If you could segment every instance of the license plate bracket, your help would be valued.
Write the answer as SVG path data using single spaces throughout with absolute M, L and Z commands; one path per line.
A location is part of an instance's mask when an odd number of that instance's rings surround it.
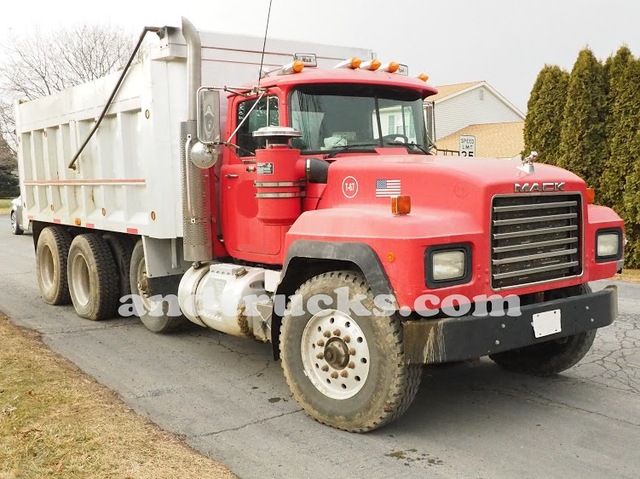
M 561 320 L 561 310 L 559 309 L 547 311 L 533 314 L 532 319 L 532 325 L 535 337 L 539 338 L 551 335 L 556 334 L 562 331 Z

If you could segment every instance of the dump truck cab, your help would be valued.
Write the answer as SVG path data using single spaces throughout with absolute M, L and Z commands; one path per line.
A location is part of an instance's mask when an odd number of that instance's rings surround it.
M 327 173 L 338 159 L 367 158 L 373 163 L 392 152 L 422 156 L 429 155 L 430 141 L 424 124 L 423 99 L 437 90 L 418 79 L 387 72 L 346 68 L 322 69 L 306 67 L 298 73 L 274 74 L 263 79 L 255 94 L 230 96 L 227 111 L 228 119 L 223 136 L 237 146 L 224 149 L 220 177 L 222 236 L 227 254 L 242 260 L 270 264 L 283 265 L 286 257 L 286 238 L 288 230 L 302 212 L 341 205 L 321 201 L 327 185 Z M 300 132 L 299 136 L 284 141 L 292 150 L 299 150 L 299 158 L 287 166 L 280 166 L 277 156 L 273 163 L 256 161 L 256 150 L 264 149 L 268 140 L 264 137 L 253 135 L 268 127 L 290 127 Z M 260 202 L 274 205 L 274 214 L 268 220 L 258 214 Z M 346 205 L 359 193 L 353 189 L 344 198 Z M 282 198 L 264 198 L 263 193 L 284 194 Z M 321 174 L 320 178 L 305 178 L 317 171 Z M 343 185 L 347 188 L 357 188 L 356 183 Z M 283 183 L 282 187 L 268 186 L 275 182 Z M 391 195 L 394 191 L 389 189 L 386 202 Z M 258 175 L 266 181 L 257 181 Z

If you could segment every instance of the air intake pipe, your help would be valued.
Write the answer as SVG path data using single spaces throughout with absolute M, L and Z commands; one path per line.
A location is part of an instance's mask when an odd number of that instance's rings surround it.
M 185 261 L 194 262 L 204 262 L 212 260 L 213 239 L 211 198 L 209 170 L 197 168 L 191 161 L 190 154 L 191 147 L 197 140 L 197 92 L 202 83 L 201 60 L 201 43 L 199 33 L 190 21 L 182 16 L 182 31 L 187 47 L 187 77 L 188 111 L 187 120 L 181 123 L 181 135 L 180 152 L 182 176 L 183 247 Z

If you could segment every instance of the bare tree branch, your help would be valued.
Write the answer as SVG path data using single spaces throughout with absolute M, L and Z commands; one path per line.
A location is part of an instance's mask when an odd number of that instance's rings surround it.
M 115 71 L 125 64 L 135 43 L 134 35 L 117 26 L 84 24 L 76 26 L 62 26 L 50 31 L 35 30 L 20 36 L 12 35 L 5 44 L 0 44 L 0 133 L 14 153 L 16 149 L 15 124 L 13 105 L 16 100 L 31 100 L 52 94 L 78 84 L 85 83 Z

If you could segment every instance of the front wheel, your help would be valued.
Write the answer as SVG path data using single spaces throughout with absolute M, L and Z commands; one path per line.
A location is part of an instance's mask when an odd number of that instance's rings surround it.
M 361 274 L 347 271 L 320 274 L 305 282 L 296 292 L 283 319 L 280 335 L 280 352 L 285 378 L 295 398 L 310 416 L 326 425 L 353 432 L 366 432 L 382 426 L 401 416 L 411 404 L 419 388 L 422 365 L 408 365 L 405 361 L 401 323 L 397 316 L 375 316 L 372 290 Z M 362 307 L 352 308 L 349 300 L 358 300 Z M 327 305 L 327 309 L 311 308 L 320 303 Z M 347 296 L 338 291 L 347 291 Z
M 593 344 L 596 334 L 596 329 L 574 335 L 544 342 L 518 349 L 495 354 L 489 356 L 492 360 L 505 369 L 520 373 L 525 373 L 540 376 L 549 376 L 557 374 L 574 366 L 587 354 Z M 589 293 L 591 290 L 587 284 L 579 286 L 551 292 L 547 299 L 556 299 Z
M 21 235 L 25 232 L 24 231 L 20 226 L 17 216 L 16 212 L 12 210 L 10 217 L 11 227 L 11 231 L 13 235 Z

